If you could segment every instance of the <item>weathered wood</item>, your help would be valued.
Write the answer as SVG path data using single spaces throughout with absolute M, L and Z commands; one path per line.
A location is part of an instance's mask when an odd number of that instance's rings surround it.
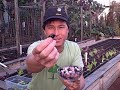
M 1 53 L 3 51 L 14 50 L 18 47 L 15 46 L 13 47 L 5 48 L 1 48 L 0 51 Z M 21 46 L 24 48 L 27 47 L 31 44 L 26 44 Z
M 90 23 L 89 21 L 90 25 L 89 29 L 90 27 L 90 35 L 91 37 L 92 27 L 92 18 L 93 20 L 91 12 L 91 7 L 89 11 L 90 13 Z
M 80 19 L 81 23 L 81 42 L 83 39 L 83 7 L 81 5 L 80 9 L 81 11 L 81 15 L 80 13 L 81 17 L 81 21 Z
M 19 26 L 19 11 L 18 4 L 18 0 L 14 0 L 15 8 L 15 23 L 16 35 L 16 40 L 17 52 L 18 57 L 20 54 L 20 40 L 19 29 L 20 31 Z
M 43 1 L 42 4 L 41 17 L 41 28 L 40 28 L 42 32 L 42 37 L 43 35 L 44 37 L 43 30 L 43 26 L 42 28 L 43 24 L 43 18 L 45 11 L 45 7 L 46 1 Z M 40 38 L 42 39 L 43 37 Z
M 103 83 L 103 90 L 108 90 L 108 89 L 114 82 L 118 77 L 119 73 L 119 71 L 115 71 L 117 72 L 113 72 L 115 73 L 113 74 L 112 75 L 109 79 L 108 77 L 108 80 Z
M 100 79 L 96 80 L 91 86 L 90 84 L 90 87 L 85 90 L 100 90 L 101 82 L 100 84 Z

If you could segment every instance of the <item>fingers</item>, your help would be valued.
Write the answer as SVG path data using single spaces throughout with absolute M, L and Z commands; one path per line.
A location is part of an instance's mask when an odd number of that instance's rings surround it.
M 49 68 L 55 65 L 58 59 L 59 55 L 59 53 L 56 53 L 58 54 L 54 57 L 56 58 L 54 59 L 49 62 L 45 63 L 45 65 L 48 69 Z
M 34 54 L 38 54 L 42 52 L 53 40 L 52 38 L 48 38 L 46 39 L 39 44 L 41 45 L 39 45 L 34 49 L 32 53 Z
M 43 51 L 41 51 L 41 53 L 39 55 L 40 58 L 42 59 L 45 58 L 49 56 L 49 58 L 52 58 L 53 59 L 53 54 L 55 54 L 57 52 L 57 48 L 55 52 L 55 45 L 56 45 L 56 41 L 52 41 Z M 52 55 L 50 56 L 50 55 Z M 53 53 L 52 52 L 53 52 Z M 51 54 L 52 53 L 52 54 Z
M 67 88 L 69 90 L 74 90 L 73 83 L 73 82 L 66 80 L 64 80 L 64 84 Z
M 80 88 L 80 83 L 73 82 L 69 82 L 67 86 L 69 89 L 70 90 L 78 90 L 79 86 Z
M 77 80 L 73 82 L 68 80 L 65 80 L 60 77 L 60 79 L 67 88 L 69 90 L 78 90 L 78 89 L 80 86 L 80 80 Z
M 59 56 L 59 54 L 56 48 L 54 47 L 53 51 L 44 59 L 41 60 L 41 64 L 44 65 L 49 68 L 50 67 L 54 65 L 56 63 Z
M 63 83 L 66 87 L 68 87 L 72 86 L 72 82 L 69 81 L 60 77 L 59 78 Z

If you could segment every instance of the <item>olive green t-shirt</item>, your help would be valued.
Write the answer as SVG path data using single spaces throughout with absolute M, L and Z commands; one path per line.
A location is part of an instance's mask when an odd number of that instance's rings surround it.
M 29 84 L 28 88 L 31 90 L 61 90 L 64 85 L 62 83 L 59 79 L 58 74 L 56 73 L 54 74 L 50 72 L 48 72 L 48 68 L 46 68 L 41 71 L 42 72 L 37 73 L 33 73 L 32 76 L 32 80 Z M 82 60 L 80 48 L 77 43 L 70 41 L 66 40 L 64 44 L 64 50 L 60 53 L 57 63 L 57 65 L 61 67 L 66 66 L 73 65 L 77 66 L 84 67 Z M 29 46 L 28 50 L 28 54 L 32 53 L 32 51 L 35 47 L 41 43 L 43 42 L 40 41 L 38 41 L 34 43 Z M 54 79 L 51 78 L 55 77 L 54 78 Z

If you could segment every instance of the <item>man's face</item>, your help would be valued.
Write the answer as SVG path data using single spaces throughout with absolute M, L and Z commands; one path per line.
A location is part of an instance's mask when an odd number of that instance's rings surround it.
M 57 20 L 53 21 L 49 22 L 51 23 L 46 24 L 44 32 L 47 37 L 51 34 L 55 34 L 55 36 L 54 40 L 56 40 L 56 46 L 58 47 L 63 45 L 65 40 L 67 39 L 69 30 L 67 25 L 65 21 L 60 20 Z

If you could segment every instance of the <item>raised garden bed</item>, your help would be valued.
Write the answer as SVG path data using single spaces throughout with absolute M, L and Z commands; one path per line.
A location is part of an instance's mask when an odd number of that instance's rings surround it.
M 100 42 L 96 44 L 92 45 L 88 47 L 82 48 L 82 51 L 83 61 L 85 65 L 84 70 L 84 76 L 86 77 L 88 76 L 96 70 L 102 66 L 117 55 L 119 54 L 120 50 L 120 39 L 109 39 L 107 40 L 106 40 L 102 42 Z M 86 60 L 86 56 L 85 54 L 87 51 L 87 58 Z
M 86 65 L 85 64 L 84 71 L 84 75 L 86 78 L 85 77 L 86 83 L 85 88 L 82 90 L 108 90 L 108 89 L 119 76 L 120 78 L 120 53 L 119 55 L 120 49 L 120 39 L 109 39 L 104 41 L 103 41 L 99 43 L 93 44 L 95 45 L 90 45 L 86 50 L 84 47 L 82 52 L 83 58 L 84 56 L 86 51 L 87 53 L 88 51 L 88 55 L 87 59 L 88 59 L 87 65 L 85 62 L 85 58 L 84 57 L 83 60 Z M 91 51 L 95 53 L 94 54 L 92 53 L 93 56 L 91 58 L 91 53 L 89 56 L 89 54 Z M 95 65 L 95 64 L 94 60 L 97 60 L 97 63 L 100 63 L 98 64 L 96 64 L 96 68 Z M 93 65 L 87 66 L 89 63 Z M 102 59 L 102 56 L 104 56 L 104 59 Z M 113 53 L 113 51 L 115 52 L 117 53 Z
M 118 55 L 109 61 L 101 67 L 92 73 L 87 77 L 85 78 L 86 82 L 86 84 L 83 90 L 108 90 L 108 89 L 119 76 L 120 78 L 120 54 Z

